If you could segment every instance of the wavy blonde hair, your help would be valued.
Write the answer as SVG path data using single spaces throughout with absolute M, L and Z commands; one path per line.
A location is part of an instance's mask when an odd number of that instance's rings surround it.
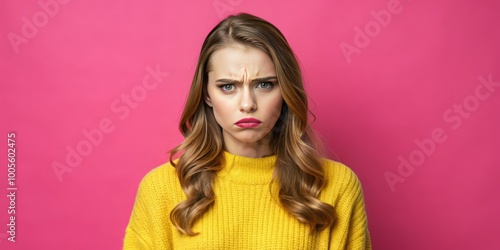
M 274 63 L 283 98 L 283 104 L 280 117 L 271 132 L 271 148 L 278 157 L 272 181 L 278 183 L 279 190 L 278 195 L 281 206 L 301 222 L 309 225 L 312 233 L 322 230 L 333 225 L 336 219 L 334 207 L 319 200 L 318 197 L 325 184 L 324 170 L 308 118 L 308 100 L 303 85 L 300 68 L 294 54 L 282 33 L 270 23 L 258 17 L 244 13 L 228 17 L 219 23 L 207 36 L 202 46 L 197 66 L 185 107 L 181 117 L 179 128 L 186 140 L 170 151 L 170 161 L 175 168 L 182 188 L 186 196 L 185 200 L 176 205 L 169 215 L 174 226 L 182 233 L 193 236 L 199 233 L 192 232 L 192 227 L 198 218 L 214 204 L 213 182 L 218 171 L 222 168 L 224 159 L 223 152 L 224 148 L 221 129 L 214 117 L 213 111 L 204 101 L 208 79 L 209 63 L 211 55 L 219 49 L 235 43 L 260 49 L 266 53 Z M 179 153 L 181 154 L 176 164 L 172 159 Z

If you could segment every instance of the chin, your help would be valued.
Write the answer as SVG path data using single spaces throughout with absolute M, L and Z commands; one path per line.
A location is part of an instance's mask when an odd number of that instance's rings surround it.
M 243 136 L 242 135 L 233 137 L 235 138 L 239 141 L 245 143 L 253 143 L 258 142 L 264 139 L 265 139 L 265 135 L 254 133 L 250 133 Z
M 263 138 L 259 137 L 246 137 L 242 138 L 235 138 L 239 141 L 243 143 L 254 143 L 259 141 Z
M 230 130 L 223 130 L 223 136 L 228 136 L 232 138 L 235 141 L 243 143 L 257 143 L 260 141 L 265 141 L 270 131 L 254 130 L 249 129 L 240 131 Z

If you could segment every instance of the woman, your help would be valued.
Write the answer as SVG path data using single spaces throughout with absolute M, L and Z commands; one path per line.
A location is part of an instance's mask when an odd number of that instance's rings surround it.
M 124 249 L 371 249 L 361 185 L 353 172 L 343 164 L 320 157 L 308 119 L 308 104 L 298 63 L 289 45 L 280 31 L 267 21 L 248 14 L 239 14 L 222 20 L 208 35 L 203 44 L 187 101 L 180 122 L 180 130 L 186 139 L 170 153 L 170 161 L 147 174 L 141 182 L 124 241 Z

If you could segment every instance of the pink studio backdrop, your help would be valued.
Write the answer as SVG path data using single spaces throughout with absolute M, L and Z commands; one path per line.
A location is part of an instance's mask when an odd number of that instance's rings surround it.
M 300 59 L 313 111 L 317 118 L 314 126 L 326 142 L 331 157 L 348 165 L 356 172 L 363 184 L 372 241 L 375 249 L 498 249 L 499 202 L 500 94 L 500 31 L 498 27 L 499 1 L 432 1 L 428 0 L 328 1 L 250 1 L 246 0 L 184 1 L 41 1 L 1 1 L 0 8 L 1 133 L 0 158 L 4 165 L 0 173 L 0 249 L 120 249 L 139 182 L 149 170 L 168 160 L 166 151 L 182 141 L 177 125 L 194 70 L 199 50 L 205 36 L 221 18 L 231 13 L 249 12 L 269 20 L 282 30 Z M 15 132 L 16 161 L 14 186 L 8 184 L 7 133 Z M 10 210 L 15 210 L 15 244 L 9 238 Z M 9 187 L 15 187 L 15 208 L 9 209 L 11 199 Z

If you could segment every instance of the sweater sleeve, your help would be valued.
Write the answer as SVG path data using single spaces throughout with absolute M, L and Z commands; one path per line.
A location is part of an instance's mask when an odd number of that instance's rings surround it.
M 156 249 L 160 246 L 165 248 L 168 247 L 172 237 L 170 228 L 168 224 L 166 212 L 166 201 L 164 193 L 164 185 L 160 169 L 157 168 L 148 173 L 142 180 L 139 186 L 129 222 L 126 228 L 125 233 L 123 249 Z
M 365 249 L 370 250 L 372 249 L 370 236 L 368 228 L 367 219 L 364 202 L 362 190 L 358 180 L 359 191 L 356 195 L 356 199 L 354 199 L 352 211 L 349 223 L 349 231 L 347 239 L 346 249 Z
M 343 177 L 339 180 L 343 185 L 336 207 L 338 219 L 331 234 L 333 234 L 330 238 L 330 249 L 337 249 L 360 250 L 362 249 L 371 250 L 371 241 L 369 232 L 362 188 L 359 180 L 352 170 L 344 166 L 344 168 L 339 175 Z

